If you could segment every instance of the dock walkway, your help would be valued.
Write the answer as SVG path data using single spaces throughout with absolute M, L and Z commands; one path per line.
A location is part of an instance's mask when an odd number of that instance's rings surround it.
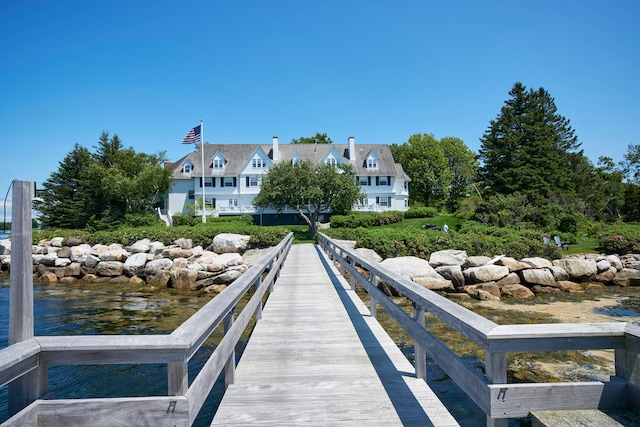
M 264 309 L 238 364 L 234 383 L 228 387 L 210 426 L 250 425 L 307 426 L 317 425 L 380 426 L 406 425 L 435 426 L 458 426 L 457 422 L 423 380 L 416 378 L 414 368 L 356 295 L 320 250 L 312 243 L 292 247 Z

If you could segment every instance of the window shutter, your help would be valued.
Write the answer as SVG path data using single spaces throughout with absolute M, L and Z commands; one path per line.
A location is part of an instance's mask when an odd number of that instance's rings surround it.
M 379 176 L 376 176 L 376 186 L 377 186 L 381 185 L 379 183 Z
M 215 209 L 216 207 L 216 199 L 214 198 L 211 199 L 212 208 Z M 215 177 L 214 180 L 215 182 Z
M 249 187 L 250 185 L 250 179 L 247 175 L 246 180 L 246 187 Z
M 368 182 L 368 186 L 371 186 L 371 177 L 369 177 L 371 176 L 367 177 Z
M 233 187 L 237 187 L 237 178 L 235 177 L 233 177 Z
M 203 187 L 203 180 L 201 176 L 199 179 L 199 186 L 202 187 Z
M 212 179 L 212 187 L 216 187 L 216 179 L 214 176 Z
M 380 199 L 377 195 L 376 200 L 376 205 L 379 205 Z
M 391 199 L 393 198 L 389 197 L 388 198 L 388 205 L 386 206 L 391 207 Z
M 387 179 L 387 185 L 391 186 L 391 176 L 388 176 Z

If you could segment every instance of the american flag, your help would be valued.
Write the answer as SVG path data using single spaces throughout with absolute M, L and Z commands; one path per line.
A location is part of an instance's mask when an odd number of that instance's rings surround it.
M 184 138 L 183 137 L 182 143 L 185 144 L 189 144 L 199 142 L 201 141 L 201 125 L 198 125 L 190 130 Z

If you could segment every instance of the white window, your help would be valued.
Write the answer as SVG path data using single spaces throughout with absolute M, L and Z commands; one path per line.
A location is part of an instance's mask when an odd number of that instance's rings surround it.
M 365 186 L 369 185 L 369 181 L 368 177 L 361 176 L 360 175 L 359 180 L 360 185 Z
M 378 181 L 377 185 L 381 186 L 385 186 L 389 185 L 388 177 L 386 176 L 380 176 L 379 178 L 378 176 Z
M 263 159 L 259 157 L 254 157 L 252 160 L 252 164 L 253 168 L 266 168 L 266 161 Z
M 185 162 L 182 168 L 181 173 L 191 173 L 193 169 L 193 167 L 191 163 L 189 162 Z
M 210 166 L 214 169 L 220 169 L 224 168 L 224 160 L 218 157 L 217 157 L 213 159 L 212 166 Z
M 373 156 L 369 156 L 367 159 L 367 168 L 370 169 L 377 169 L 378 167 L 377 159 Z
M 256 176 L 250 176 L 249 179 L 249 187 L 257 187 L 258 185 L 258 177 Z
M 237 207 L 238 205 L 238 200 L 236 199 L 229 199 L 229 207 Z
M 334 156 L 330 156 L 326 159 L 326 163 L 333 166 L 336 166 L 338 162 L 337 161 Z
M 234 178 L 232 177 L 225 177 L 224 180 L 224 187 L 234 187 Z

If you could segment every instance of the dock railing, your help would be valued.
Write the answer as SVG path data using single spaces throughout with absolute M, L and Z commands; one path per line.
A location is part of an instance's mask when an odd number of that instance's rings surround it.
M 499 325 L 420 285 L 361 256 L 320 232 L 318 239 L 319 244 L 332 261 L 338 264 L 341 272 L 349 275 L 352 288 L 359 284 L 370 296 L 370 312 L 375 318 L 378 304 L 414 339 L 415 368 L 417 376 L 427 380 L 426 354 L 473 400 L 486 415 L 487 426 L 506 426 L 509 418 L 527 417 L 531 411 L 569 409 L 607 409 L 640 406 L 640 327 L 624 322 L 599 323 Z M 507 352 L 535 352 L 557 350 L 596 350 L 613 349 L 615 353 L 615 375 L 607 382 L 507 383 Z M 485 370 L 483 374 L 457 355 L 425 328 L 425 313 L 430 313 L 484 349 L 485 353 Z M 414 315 L 410 316 L 377 287 L 378 281 L 382 281 L 413 302 Z
M 235 368 L 235 347 L 254 314 L 257 322 L 261 317 L 263 299 L 267 291 L 271 291 L 291 245 L 293 235 L 289 234 L 280 244 L 273 248 L 230 286 L 206 304 L 173 332 L 167 335 L 71 336 L 28 336 L 0 351 L 0 387 L 9 384 L 9 413 L 13 416 L 1 425 L 35 426 L 39 425 L 56 426 L 85 425 L 97 426 L 116 425 L 191 426 L 198 414 L 218 377 L 223 373 L 226 385 L 233 383 Z M 58 365 L 83 365 L 88 364 L 102 365 L 115 364 L 167 364 L 168 396 L 44 400 L 52 397 L 47 394 L 47 367 Z M 188 363 L 205 341 L 221 323 L 224 328 L 224 336 L 189 386 Z M 235 313 L 238 302 L 249 293 L 250 299 L 239 313 Z M 32 298 L 32 293 L 26 292 L 26 298 Z M 21 257 L 14 251 L 16 259 Z

